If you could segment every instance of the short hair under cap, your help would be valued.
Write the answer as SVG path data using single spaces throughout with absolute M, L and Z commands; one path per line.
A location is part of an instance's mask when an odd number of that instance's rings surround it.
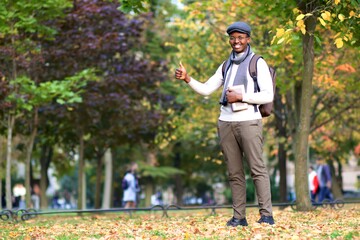
M 227 32 L 229 35 L 234 32 L 238 32 L 247 34 L 249 37 L 251 34 L 251 29 L 249 25 L 247 23 L 243 22 L 236 22 L 232 24 L 227 28 Z

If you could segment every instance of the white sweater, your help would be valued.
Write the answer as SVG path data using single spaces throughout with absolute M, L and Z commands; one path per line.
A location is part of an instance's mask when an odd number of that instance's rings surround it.
M 246 121 L 258 119 L 262 118 L 259 111 L 255 112 L 254 108 L 252 104 L 256 104 L 257 109 L 259 104 L 264 104 L 273 101 L 273 88 L 272 81 L 270 73 L 268 66 L 264 60 L 260 58 L 257 63 L 257 76 L 260 92 L 254 93 L 254 81 L 247 70 L 247 79 L 248 80 L 246 93 L 243 96 L 243 102 L 246 102 L 250 104 L 248 109 L 240 111 L 233 112 L 229 103 L 226 107 L 221 105 L 219 120 L 224 121 Z M 218 68 L 214 75 L 208 79 L 204 84 L 192 78 L 188 84 L 193 90 L 202 95 L 207 96 L 211 94 L 218 89 L 223 85 L 222 63 Z M 234 81 L 235 76 L 239 65 L 234 64 L 230 73 L 230 71 L 226 74 L 231 74 L 229 80 L 228 86 L 232 86 Z

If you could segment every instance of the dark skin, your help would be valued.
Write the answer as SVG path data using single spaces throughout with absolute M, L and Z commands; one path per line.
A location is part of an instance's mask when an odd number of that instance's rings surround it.
M 246 51 L 247 47 L 250 42 L 250 38 L 247 34 L 238 32 L 234 32 L 229 35 L 229 43 L 232 48 L 234 52 L 239 53 Z M 176 69 L 175 74 L 175 78 L 181 80 L 186 81 L 184 82 L 188 83 L 192 80 L 191 79 L 182 63 L 180 61 L 179 68 Z M 231 87 L 227 90 L 226 94 L 227 100 L 230 103 L 239 102 L 237 101 L 242 101 L 243 97 L 240 91 L 236 91 L 231 89 Z

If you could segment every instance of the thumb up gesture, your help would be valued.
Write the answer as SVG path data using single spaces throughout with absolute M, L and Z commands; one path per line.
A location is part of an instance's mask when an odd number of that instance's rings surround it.
M 178 79 L 183 80 L 187 83 L 190 82 L 190 77 L 189 77 L 185 68 L 180 61 L 179 66 L 180 67 L 176 69 L 175 74 L 175 78 Z

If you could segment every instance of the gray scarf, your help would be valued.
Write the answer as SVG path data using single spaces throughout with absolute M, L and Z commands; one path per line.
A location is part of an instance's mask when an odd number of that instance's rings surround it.
M 236 56 L 236 54 L 233 50 L 231 53 L 228 60 L 224 63 L 225 64 L 225 72 L 224 76 L 226 77 L 224 81 L 224 86 L 222 94 L 220 100 L 220 104 L 224 105 L 224 107 L 227 103 L 226 95 L 225 94 L 228 88 L 230 74 L 227 74 L 227 72 L 231 72 L 233 64 L 239 65 L 234 81 L 233 85 L 244 85 L 245 91 L 246 93 L 247 85 L 247 71 L 251 57 L 247 57 L 252 55 L 252 51 L 250 46 L 248 43 L 248 45 L 245 52 L 240 56 Z

